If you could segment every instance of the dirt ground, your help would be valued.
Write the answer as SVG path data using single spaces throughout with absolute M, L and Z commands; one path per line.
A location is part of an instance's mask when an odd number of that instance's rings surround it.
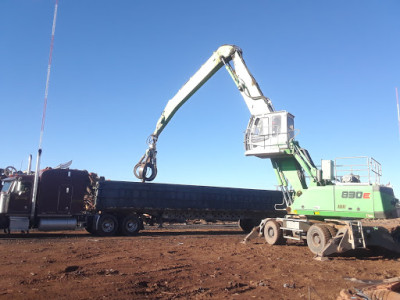
M 137 237 L 115 237 L 105 238 L 90 235 L 84 231 L 56 233 L 0 234 L 0 299 L 185 299 L 336 299 L 341 289 L 352 288 L 358 285 L 345 278 L 354 278 L 366 280 L 379 280 L 396 277 L 400 277 L 400 256 L 379 256 L 368 251 L 352 253 L 344 257 L 336 257 L 327 261 L 316 261 L 306 246 L 300 245 L 270 246 L 266 244 L 262 238 L 254 238 L 246 244 L 239 243 L 246 236 L 233 224 L 223 225 L 167 225 L 162 229 L 148 227 Z

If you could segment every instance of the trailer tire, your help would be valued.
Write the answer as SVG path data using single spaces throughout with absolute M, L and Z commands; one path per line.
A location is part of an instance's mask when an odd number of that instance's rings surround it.
M 324 225 L 315 224 L 311 226 L 307 232 L 307 243 L 308 247 L 312 253 L 317 254 L 323 250 L 331 238 L 331 234 L 327 227 Z
M 120 229 L 121 234 L 127 236 L 132 236 L 137 235 L 139 231 L 142 227 L 141 225 L 141 221 L 137 215 L 132 214 L 132 215 L 125 216 L 122 221 Z
M 96 233 L 101 236 L 113 236 L 117 232 L 118 226 L 118 222 L 117 218 L 110 214 L 101 214 L 97 222 L 97 228 Z
M 285 238 L 283 237 L 283 233 L 281 229 L 281 224 L 278 222 L 274 220 L 270 220 L 265 224 L 264 231 L 264 236 L 267 243 L 271 245 L 281 245 L 285 243 Z
M 259 223 L 255 224 L 256 222 L 252 219 L 239 219 L 238 223 L 238 227 L 243 231 L 246 233 L 249 233 L 254 227 L 258 225 L 258 224 Z

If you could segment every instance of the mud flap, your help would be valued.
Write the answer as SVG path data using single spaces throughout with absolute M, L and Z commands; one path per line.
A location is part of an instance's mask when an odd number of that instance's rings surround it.
M 93 228 L 95 232 L 98 230 L 99 220 L 101 215 L 97 214 L 94 216 L 93 224 L 94 226 L 94 228 Z

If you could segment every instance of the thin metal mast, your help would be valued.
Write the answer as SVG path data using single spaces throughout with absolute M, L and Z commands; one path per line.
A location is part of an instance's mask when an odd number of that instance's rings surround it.
M 40 167 L 40 162 L 42 150 L 42 144 L 44 129 L 46 112 L 47 104 L 48 92 L 50 75 L 52 59 L 52 55 L 54 43 L 54 38 L 56 25 L 56 21 L 58 5 L 58 0 L 56 0 L 54 12 L 52 29 L 50 49 L 48 64 L 47 71 L 47 75 L 45 91 L 43 110 L 41 127 L 38 151 L 36 165 L 34 183 L 32 200 L 31 213 L 31 221 L 33 222 L 35 214 L 38 183 Z
M 396 92 L 397 108 L 398 119 L 399 127 L 399 140 L 400 138 L 400 114 L 399 103 L 398 90 L 396 86 Z

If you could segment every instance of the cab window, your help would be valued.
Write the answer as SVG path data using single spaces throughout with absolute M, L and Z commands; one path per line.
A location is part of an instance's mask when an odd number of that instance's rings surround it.
M 276 136 L 277 135 L 281 133 L 281 116 L 279 115 L 272 117 L 272 135 Z
M 14 181 L 5 181 L 1 190 L 3 192 L 8 192 L 13 182 Z
M 18 182 L 17 186 L 18 192 L 30 193 L 31 187 L 31 182 L 25 182 L 22 181 Z
M 288 133 L 290 138 L 293 138 L 294 136 L 294 122 L 293 118 L 292 118 L 288 116 Z
M 253 130 L 253 135 L 255 135 L 268 136 L 269 132 L 269 126 L 268 122 L 269 122 L 268 118 L 257 118 L 254 123 Z

